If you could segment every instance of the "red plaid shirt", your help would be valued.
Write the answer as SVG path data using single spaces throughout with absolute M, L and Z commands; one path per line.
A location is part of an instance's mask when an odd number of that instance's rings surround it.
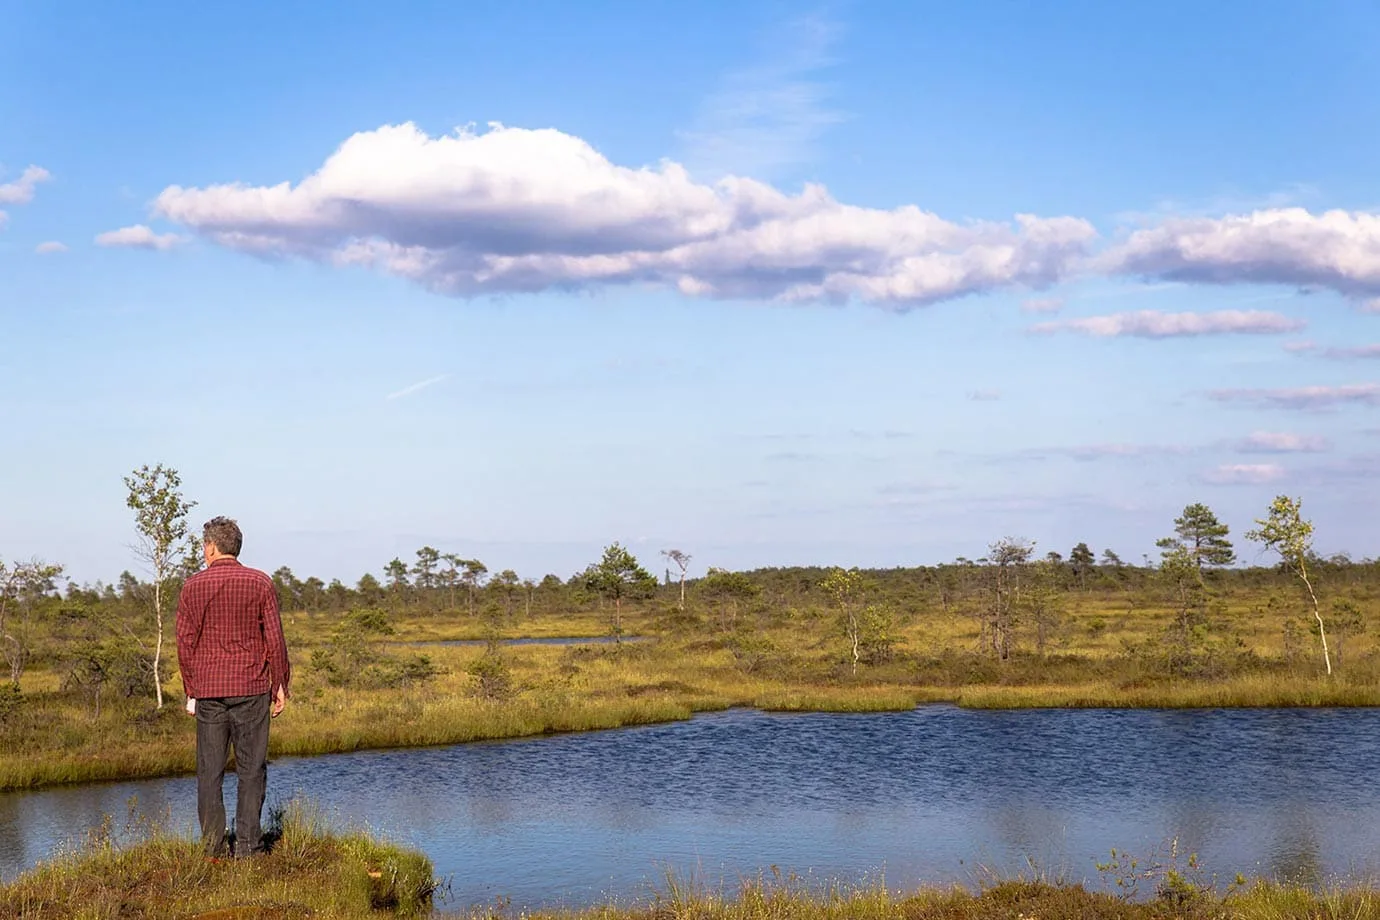
M 235 558 L 220 558 L 186 580 L 179 597 L 176 619 L 176 640 L 183 685 L 188 698 L 214 698 L 247 696 L 287 689 L 290 679 L 290 666 L 281 624 L 277 596 L 272 580 L 260 571 L 243 566 Z

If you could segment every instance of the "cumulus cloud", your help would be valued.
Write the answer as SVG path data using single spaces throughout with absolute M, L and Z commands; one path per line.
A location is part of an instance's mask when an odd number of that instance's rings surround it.
M 30 165 L 16 180 L 0 185 L 0 205 L 26 204 L 32 201 L 37 184 L 50 180 L 51 174 L 41 167 Z M 0 227 L 8 221 L 8 215 L 4 210 L 0 210 Z
M 1271 407 L 1290 409 L 1324 409 L 1350 404 L 1380 406 L 1380 384 L 1366 383 L 1337 386 L 1310 386 L 1294 388 L 1268 389 L 1257 389 L 1245 388 L 1212 390 L 1208 394 L 1209 398 L 1224 402 L 1249 402 Z
M 1304 435 L 1280 432 L 1257 431 L 1236 443 L 1236 450 L 1245 453 L 1283 453 L 1306 452 L 1323 452 L 1330 449 L 1330 444 L 1324 436 Z
M 1026 313 L 1037 314 L 1051 314 L 1058 313 L 1064 305 L 1064 299 L 1059 297 L 1048 297 L 1044 298 L 1032 298 L 1024 300 L 1021 305 L 1021 310 Z
M 1276 481 L 1284 477 L 1286 471 L 1276 464 L 1225 464 L 1205 473 L 1203 477 L 1206 481 L 1216 484 L 1262 484 Z
M 67 252 L 69 247 L 59 241 L 49 241 L 38 244 L 35 248 L 35 252 L 39 254 L 51 254 Z
M 119 247 L 158 250 L 167 250 L 182 242 L 184 238 L 172 233 L 159 235 L 146 225 L 136 225 L 98 234 L 95 238 L 96 244 L 105 247 Z
M 1217 218 L 1169 219 L 1157 226 L 1134 232 L 1122 243 L 1105 252 L 1099 263 L 1108 273 L 1207 283 L 1261 283 L 1324 287 L 1359 299 L 1380 294 L 1380 214 L 1336 210 L 1315 214 L 1298 207 L 1268 209 Z
M 20 176 L 17 180 L 4 184 L 0 184 L 0 204 L 26 204 L 32 200 L 37 184 L 50 180 L 51 174 L 43 168 L 30 165 Z
M 791 195 L 761 182 L 731 176 L 711 185 L 697 182 L 676 162 L 636 168 L 615 165 L 582 139 L 552 129 L 532 130 L 495 126 L 432 138 L 410 123 L 353 135 L 304 181 L 261 187 L 232 184 L 196 188 L 168 187 L 156 198 L 155 212 L 222 246 L 265 256 L 293 256 L 332 264 L 367 266 L 409 279 L 439 292 L 461 296 L 633 283 L 664 285 L 695 296 L 793 301 L 869 301 L 902 309 L 1007 286 L 1040 287 L 1061 280 L 1083 256 L 1097 232 L 1081 218 L 1017 215 L 1012 223 L 954 223 L 910 205 L 888 210 L 845 206 L 817 184 Z
M 1304 327 L 1305 323 L 1278 313 L 1263 311 L 1225 310 L 1205 313 L 1164 313 L 1153 311 L 1140 311 L 1039 323 L 1029 329 L 1032 333 L 1045 334 L 1067 331 L 1098 337 L 1121 337 L 1160 338 L 1228 334 L 1273 334 L 1296 331 Z

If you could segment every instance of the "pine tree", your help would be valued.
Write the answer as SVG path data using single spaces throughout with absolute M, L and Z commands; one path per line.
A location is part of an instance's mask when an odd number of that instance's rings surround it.
M 1178 544 L 1186 548 L 1200 572 L 1207 567 L 1228 566 L 1235 562 L 1235 554 L 1232 543 L 1227 539 L 1229 527 L 1219 521 L 1214 513 L 1205 504 L 1195 503 L 1186 507 L 1180 517 L 1175 519 L 1175 532 L 1177 537 L 1159 541 L 1162 547 Z

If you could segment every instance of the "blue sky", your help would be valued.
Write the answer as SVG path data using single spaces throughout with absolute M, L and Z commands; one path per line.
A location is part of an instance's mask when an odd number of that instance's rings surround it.
M 692 568 L 801 564 L 909 565 L 977 555 L 1008 534 L 1066 553 L 1080 539 L 1138 561 L 1188 502 L 1205 501 L 1240 535 L 1279 492 L 1302 497 L 1322 551 L 1379 554 L 1370 476 L 1380 468 L 1380 156 L 1380 12 L 1367 3 L 666 3 L 289 4 L 65 4 L 0 2 L 0 382 L 0 557 L 61 560 L 78 580 L 110 579 L 134 563 L 121 477 L 139 464 L 163 462 L 181 470 L 196 522 L 221 512 L 241 520 L 249 564 L 351 580 L 427 543 L 527 575 L 571 574 L 619 539 L 657 570 L 662 548 L 692 553 Z

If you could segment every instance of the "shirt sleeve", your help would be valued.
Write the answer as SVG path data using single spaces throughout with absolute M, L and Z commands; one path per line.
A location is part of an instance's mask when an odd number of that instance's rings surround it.
M 203 624 L 204 608 L 190 602 L 188 585 L 185 584 L 179 593 L 175 624 L 175 633 L 179 667 L 185 695 L 189 697 L 198 697 L 197 680 L 194 670 L 194 662 Z
M 291 671 L 276 592 L 272 587 L 268 587 L 265 593 L 263 615 L 263 627 L 271 673 L 270 694 L 275 697 L 281 687 L 287 697 L 291 676 Z

